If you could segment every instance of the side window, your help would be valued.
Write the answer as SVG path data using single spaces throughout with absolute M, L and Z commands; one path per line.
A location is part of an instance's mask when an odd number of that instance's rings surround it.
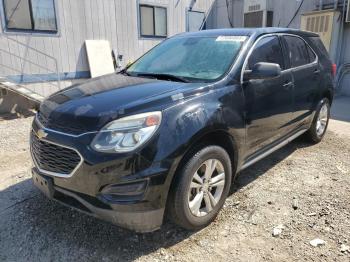
M 312 49 L 308 46 L 307 47 L 307 48 L 309 56 L 309 62 L 311 63 L 315 61 L 316 60 L 316 56 Z
M 318 37 L 309 37 L 309 39 L 312 43 L 313 48 L 317 48 L 319 52 L 317 53 L 321 54 L 320 53 L 324 56 L 329 57 L 328 51 L 327 50 L 321 39 Z
M 308 48 L 306 44 L 301 38 L 292 36 L 284 36 L 284 38 L 286 42 L 288 50 L 288 55 L 290 60 L 291 66 L 292 67 L 296 67 L 304 65 L 310 63 L 310 56 L 314 55 L 310 49 L 311 54 L 313 55 L 309 54 Z M 314 59 L 311 60 L 315 60 L 315 57 Z
M 269 36 L 271 37 L 266 37 L 260 40 L 259 41 L 255 47 L 250 57 L 249 58 L 248 65 L 249 69 L 253 68 L 253 66 L 257 63 L 262 62 L 275 63 L 280 65 L 282 69 L 284 69 L 283 56 L 282 49 L 280 43 L 280 42 L 277 36 Z

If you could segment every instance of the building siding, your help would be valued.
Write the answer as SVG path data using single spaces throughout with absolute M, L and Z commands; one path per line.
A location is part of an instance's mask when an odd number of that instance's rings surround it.
M 207 12 L 215 0 L 87 0 L 56 0 L 59 34 L 55 35 L 48 35 L 17 33 L 6 33 L 4 29 L 4 18 L 1 19 L 2 25 L 0 32 L 0 75 L 6 76 L 11 75 L 37 75 L 52 74 L 56 71 L 55 60 L 56 58 L 61 77 L 69 77 L 85 75 L 89 70 L 85 48 L 84 44 L 85 40 L 108 40 L 112 48 L 122 55 L 124 64 L 134 60 L 164 39 L 144 38 L 139 37 L 138 12 L 138 4 L 143 3 L 167 7 L 168 37 L 186 30 L 186 9 L 193 3 L 193 10 Z M 24 62 L 22 57 L 29 61 Z M 54 59 L 47 57 L 51 55 Z M 3 17 L 3 12 L 0 13 Z

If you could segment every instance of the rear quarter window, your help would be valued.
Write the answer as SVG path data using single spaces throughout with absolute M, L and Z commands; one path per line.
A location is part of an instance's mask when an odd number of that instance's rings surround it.
M 291 67 L 296 67 L 304 65 L 310 63 L 310 56 L 308 48 L 305 42 L 305 41 L 298 37 L 292 36 L 284 36 L 284 38 L 286 42 L 288 50 L 288 57 L 290 61 L 291 65 Z
M 310 63 L 315 62 L 316 58 L 317 58 L 316 55 L 312 49 L 307 45 L 307 48 L 309 56 L 309 61 Z
M 315 46 L 318 50 L 320 52 L 324 55 L 327 56 L 329 56 L 328 52 L 325 47 L 323 43 L 319 37 L 309 37 L 309 39 L 313 46 Z

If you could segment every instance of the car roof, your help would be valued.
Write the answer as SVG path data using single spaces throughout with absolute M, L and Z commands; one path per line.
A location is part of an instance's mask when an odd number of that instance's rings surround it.
M 199 36 L 206 37 L 229 36 L 250 36 L 254 35 L 259 36 L 264 34 L 277 33 L 286 33 L 298 35 L 306 37 L 318 37 L 319 35 L 311 32 L 294 29 L 289 28 L 271 27 L 267 27 L 265 28 L 236 28 L 220 29 L 216 29 L 204 30 L 196 32 L 182 33 L 175 36 L 180 37 L 194 37 Z

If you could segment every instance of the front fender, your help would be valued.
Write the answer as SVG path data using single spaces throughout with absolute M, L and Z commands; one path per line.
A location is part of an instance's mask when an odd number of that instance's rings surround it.
M 156 149 L 152 158 L 152 162 L 160 168 L 168 170 L 168 174 L 166 178 L 164 192 L 168 192 L 172 180 L 178 166 L 185 154 L 205 136 L 212 132 L 221 131 L 227 133 L 232 139 L 236 147 L 234 151 L 238 157 L 237 165 L 240 165 L 243 154 L 245 141 L 244 108 L 244 99 L 239 85 L 233 85 L 211 90 L 204 94 L 179 103 L 163 111 L 162 122 L 158 136 Z
M 228 133 L 234 140 L 238 142 L 238 148 L 244 144 L 245 135 L 244 128 L 244 107 L 242 93 L 239 85 L 235 85 L 211 90 L 205 94 L 194 98 L 190 100 L 167 109 L 163 113 L 163 121 L 161 131 L 158 142 L 158 153 L 154 160 L 159 161 L 169 158 L 172 159 L 183 155 L 192 143 L 208 133 L 222 130 Z

